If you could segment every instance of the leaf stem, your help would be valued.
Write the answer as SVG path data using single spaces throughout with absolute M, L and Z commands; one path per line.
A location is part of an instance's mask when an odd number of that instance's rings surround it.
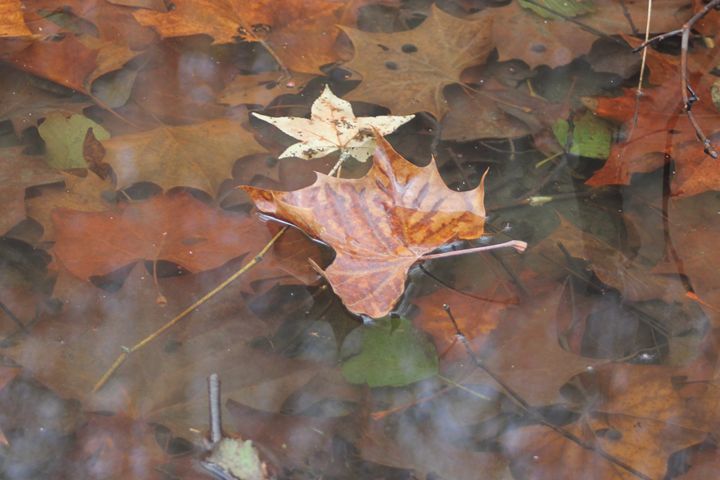
M 493 245 L 477 247 L 467 249 L 450 251 L 441 253 L 424 255 L 417 260 L 422 261 L 433 259 L 443 258 L 479 252 L 511 247 L 521 253 L 525 251 L 527 247 L 527 243 L 523 241 L 515 240 L 504 242 L 504 243 Z
M 261 261 L 263 257 L 277 240 L 284 234 L 288 227 L 283 227 L 260 251 L 252 260 L 244 265 L 224 281 L 154 332 L 143 339 L 133 346 L 128 348 L 123 347 L 123 351 L 117 358 L 110 368 L 105 372 L 92 389 L 92 393 L 99 391 L 107 382 L 116 370 L 122 365 L 129 355 L 147 345 L 207 301 L 214 296 L 247 271 Z

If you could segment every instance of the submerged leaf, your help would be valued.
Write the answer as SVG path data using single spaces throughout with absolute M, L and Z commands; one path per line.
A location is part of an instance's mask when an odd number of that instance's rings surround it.
M 367 383 L 370 387 L 403 386 L 422 380 L 437 374 L 438 368 L 438 356 L 434 346 L 423 333 L 415 328 L 409 320 L 401 317 L 394 328 L 395 319 L 384 318 L 371 325 L 361 326 L 356 332 L 362 336 L 362 344 L 360 353 L 345 361 L 342 367 L 343 376 L 351 383 L 358 384 Z
M 51 113 L 38 128 L 39 134 L 45 142 L 47 153 L 47 163 L 54 168 L 61 169 L 86 168 L 87 164 L 83 155 L 83 145 L 88 130 L 92 129 L 95 138 L 99 140 L 106 140 L 110 139 L 110 133 L 97 123 L 82 115 L 72 115 L 68 118 L 61 114 Z

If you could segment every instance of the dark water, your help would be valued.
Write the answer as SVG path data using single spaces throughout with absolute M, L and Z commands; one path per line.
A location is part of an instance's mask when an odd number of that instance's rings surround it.
M 0 0 L 0 203 L 0 479 L 100 479 L 281 478 L 306 479 L 713 479 L 718 465 L 717 313 L 720 303 L 716 256 L 719 168 L 699 142 L 682 108 L 679 37 L 666 38 L 648 55 L 643 96 L 636 100 L 641 54 L 631 52 L 644 36 L 646 2 L 373 1 L 155 2 Z M 416 262 L 409 270 L 404 291 L 386 318 L 371 318 L 336 294 L 338 286 L 318 273 L 333 262 L 332 240 L 315 241 L 293 226 L 274 238 L 288 220 L 281 211 L 262 217 L 240 185 L 285 191 L 305 188 L 343 159 L 340 177 L 361 179 L 371 166 L 330 148 L 325 156 L 278 158 L 297 140 L 251 114 L 306 118 L 325 87 L 351 102 L 355 116 L 415 115 L 386 137 L 396 151 L 418 167 L 434 161 L 446 185 L 438 199 L 477 188 L 484 176 L 486 224 L 467 240 L 452 239 L 422 250 L 444 252 L 520 239 L 529 244 L 525 253 L 505 249 Z M 717 146 L 720 129 L 717 35 L 720 13 L 711 10 L 691 35 L 688 78 L 700 98 L 693 107 L 703 133 Z M 223 438 L 251 440 L 251 464 L 259 453 L 266 471 L 235 477 L 211 440 L 207 381 L 212 373 L 220 377 Z M 395 212 L 390 206 L 374 220 L 336 197 L 339 221 L 320 213 L 317 222 L 342 223 L 347 247 L 373 243 L 363 221 L 380 225 Z M 678 29 L 704 2 L 667 1 L 655 6 L 650 34 Z M 349 289 L 383 297 L 389 288 L 361 264 L 353 273 Z M 330 196 L 306 205 L 322 213 Z

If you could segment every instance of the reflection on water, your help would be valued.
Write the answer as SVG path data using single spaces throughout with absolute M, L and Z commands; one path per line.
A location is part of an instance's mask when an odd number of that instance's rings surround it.
M 717 69 L 720 13 L 711 7 L 694 27 L 685 53 L 674 35 L 646 50 L 642 95 L 636 94 L 641 68 L 646 1 L 318 0 L 238 2 L 99 0 L 0 0 L 0 478 L 260 479 L 669 479 L 712 478 L 718 463 L 717 331 L 720 283 L 714 259 L 720 209 L 718 165 L 712 155 L 720 139 Z M 675 30 L 708 2 L 668 1 L 654 7 L 649 35 Z M 207 380 L 215 372 L 221 380 L 221 421 L 223 438 L 248 440 L 223 451 L 212 441 Z M 376 141 L 370 127 L 380 128 L 399 155 L 425 170 L 410 166 L 387 149 L 381 159 L 364 161 Z M 461 255 L 452 252 L 510 240 L 528 242 L 524 254 L 508 249 Z M 683 111 L 683 67 L 692 92 L 694 124 Z M 432 250 L 445 258 L 420 259 Z

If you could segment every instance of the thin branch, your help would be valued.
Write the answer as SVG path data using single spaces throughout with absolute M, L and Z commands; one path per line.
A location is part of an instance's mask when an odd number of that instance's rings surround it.
M 251 268 L 261 261 L 263 257 L 277 240 L 285 233 L 288 227 L 283 227 L 263 248 L 251 261 L 247 263 L 216 287 L 157 330 L 149 335 L 132 347 L 122 347 L 123 351 L 107 371 L 102 376 L 94 386 L 91 392 L 95 393 L 104 386 L 113 374 L 124 362 L 131 354 L 147 345 L 210 299 Z
M 681 93 L 686 114 L 696 133 L 697 138 L 703 145 L 705 153 L 716 160 L 720 155 L 705 134 L 694 115 L 692 111 L 692 107 L 699 99 L 693 90 L 689 83 L 688 62 L 688 53 L 690 33 L 695 24 L 705 16 L 712 9 L 720 6 L 720 0 L 711 0 L 698 12 L 685 23 L 681 29 L 676 30 L 659 35 L 648 40 L 634 50 L 637 51 L 672 36 L 681 35 Z

